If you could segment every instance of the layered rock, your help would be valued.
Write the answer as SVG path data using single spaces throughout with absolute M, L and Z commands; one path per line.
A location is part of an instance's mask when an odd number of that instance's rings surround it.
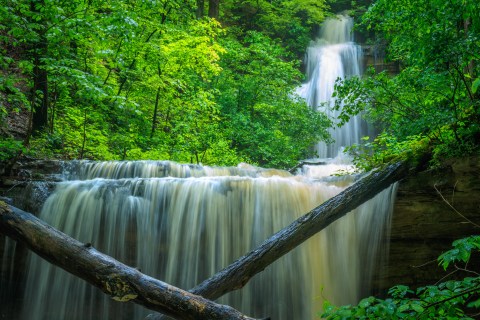
M 435 283 L 451 272 L 453 268 L 445 271 L 438 265 L 437 258 L 442 252 L 450 249 L 453 241 L 473 234 L 478 234 L 480 229 L 472 223 L 480 224 L 480 158 L 476 157 L 456 160 L 441 169 L 423 172 L 405 180 L 400 183 L 395 204 L 391 227 L 390 248 L 387 264 L 384 270 L 379 270 L 380 279 L 377 287 L 379 292 L 384 292 L 393 285 L 402 284 L 415 288 Z M 479 264 L 470 263 L 469 268 L 479 270 Z M 454 276 L 461 277 L 466 276 L 457 272 Z

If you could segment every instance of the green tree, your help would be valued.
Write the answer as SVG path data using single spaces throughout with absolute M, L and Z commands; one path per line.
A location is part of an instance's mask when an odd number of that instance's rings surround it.
M 324 20 L 328 10 L 328 6 L 325 1 L 311 0 L 282 0 L 268 1 L 264 0 L 256 1 L 240 1 L 225 0 L 223 4 L 223 8 L 220 20 L 231 28 L 234 27 L 237 33 L 241 34 L 245 31 L 258 31 L 271 38 L 279 41 L 291 57 L 298 58 L 303 56 L 307 45 L 314 36 L 319 24 Z
M 281 28 L 289 29 L 290 16 L 300 27 L 295 34 L 307 39 L 301 12 L 308 12 L 309 26 L 323 17 L 323 6 L 307 1 L 282 1 L 274 5 L 261 2 L 268 9 L 262 19 L 270 20 L 270 26 L 261 32 L 239 31 L 240 23 L 225 29 L 214 19 L 202 16 L 202 1 L 163 0 L 159 1 L 100 1 L 10 0 L 0 9 L 1 19 L 0 40 L 2 44 L 2 63 L 7 69 L 0 83 L 0 96 L 13 101 L 1 109 L 3 114 L 24 108 L 32 111 L 30 126 L 37 132 L 33 140 L 27 139 L 32 155 L 64 158 L 121 159 L 156 158 L 212 164 L 232 164 L 247 160 L 270 165 L 287 165 L 308 154 L 308 147 L 315 137 L 323 135 L 324 119 L 293 98 L 293 89 L 299 82 L 298 64 L 289 60 L 292 54 L 277 45 L 278 41 L 270 39 L 266 32 L 276 26 L 275 13 L 281 13 L 284 26 L 268 34 L 279 38 Z M 242 104 L 240 115 L 234 115 L 235 110 L 229 103 L 231 87 L 240 88 L 240 94 L 234 99 Z M 215 14 L 221 20 L 228 21 L 226 13 L 238 4 L 222 2 L 222 10 Z M 259 133 L 250 138 L 242 127 L 239 131 L 234 125 L 243 125 Z M 243 21 L 244 14 L 229 21 Z M 209 1 L 209 7 L 221 4 Z M 235 137 L 236 132 L 242 132 L 242 138 Z M 249 115 L 244 120 L 240 121 L 242 114 Z
M 294 98 L 294 89 L 298 86 L 301 75 L 296 67 L 296 62 L 287 62 L 282 59 L 286 54 L 283 48 L 261 33 L 252 31 L 247 33 L 242 42 L 238 42 L 234 39 L 225 39 L 224 46 L 227 51 L 222 60 L 223 71 L 217 80 L 218 102 L 221 106 L 221 112 L 226 119 L 223 124 L 233 147 L 244 157 L 257 164 L 263 166 L 286 167 L 291 166 L 300 159 L 312 156 L 310 148 L 318 139 L 328 139 L 328 135 L 325 129 L 329 123 L 325 116 L 309 108 L 304 102 Z
M 480 6 L 477 1 L 428 1 L 424 0 L 406 1 L 392 1 L 378 0 L 373 4 L 362 18 L 362 24 L 387 41 L 387 58 L 402 65 L 399 74 L 391 76 L 384 72 L 379 74 L 372 73 L 363 80 L 355 79 L 345 80 L 342 85 L 337 87 L 338 109 L 341 102 L 345 103 L 341 120 L 344 121 L 352 114 L 365 111 L 368 118 L 380 124 L 384 129 L 385 135 L 409 148 L 410 144 L 404 142 L 422 141 L 425 151 L 430 152 L 434 163 L 451 156 L 477 153 L 480 140 L 480 104 L 478 88 L 479 81 L 480 37 Z M 376 147 L 375 152 L 391 149 L 392 145 L 383 144 L 384 140 L 369 145 Z

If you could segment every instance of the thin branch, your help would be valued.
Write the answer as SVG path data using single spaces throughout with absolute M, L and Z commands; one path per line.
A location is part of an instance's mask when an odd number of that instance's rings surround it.
M 480 225 L 474 222 L 466 217 L 455 208 L 449 201 L 445 199 L 441 192 L 440 192 L 435 183 L 434 187 L 437 192 L 446 204 L 456 213 L 468 222 L 475 226 L 480 228 Z
M 436 262 L 437 260 L 438 259 L 435 259 L 428 261 L 420 265 L 414 265 L 411 267 L 416 268 L 420 268 Z
M 477 286 L 463 291 L 457 294 L 434 303 L 428 304 L 424 306 L 425 310 L 422 314 L 426 312 L 427 312 L 428 308 L 441 304 L 443 304 L 448 301 L 461 297 L 466 294 L 478 292 L 480 292 L 480 285 Z

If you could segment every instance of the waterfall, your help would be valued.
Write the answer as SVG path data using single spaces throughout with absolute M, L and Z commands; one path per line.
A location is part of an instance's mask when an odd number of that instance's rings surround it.
M 245 165 L 227 168 L 219 168 L 185 165 L 162 161 L 113 162 L 83 162 L 74 162 L 66 168 L 66 180 L 57 184 L 56 190 L 46 201 L 39 216 L 43 220 L 82 242 L 90 242 L 96 248 L 131 266 L 140 268 L 144 273 L 185 289 L 193 287 L 257 246 L 267 238 L 319 204 L 342 191 L 352 181 L 341 177 L 333 179 L 330 175 L 332 171 L 341 169 L 346 166 L 330 164 L 324 173 L 310 169 L 309 174 L 294 176 L 285 171 L 261 169 Z M 391 210 L 391 199 L 394 189 L 389 188 L 270 266 L 263 272 L 255 277 L 241 290 L 222 297 L 218 302 L 230 305 L 253 317 L 270 316 L 275 319 L 312 319 L 321 308 L 322 299 L 326 298 L 336 303 L 349 303 L 357 301 L 368 290 L 373 274 L 380 241 L 384 237 Z M 29 258 L 21 312 L 16 315 L 20 319 L 141 319 L 151 312 L 141 307 L 113 301 L 96 288 L 31 254 Z
M 323 112 L 335 122 L 341 111 L 333 110 L 335 101 L 332 96 L 336 80 L 361 75 L 361 67 L 362 51 L 360 47 L 354 43 L 352 30 L 353 22 L 352 18 L 342 15 L 328 19 L 323 23 L 320 33 L 320 37 L 311 43 L 307 49 L 305 62 L 307 81 L 297 91 L 298 95 L 304 98 L 311 107 Z M 368 134 L 366 125 L 359 115 L 351 118 L 349 122 L 341 127 L 331 128 L 329 132 L 335 143 L 327 144 L 321 141 L 315 148 L 319 158 L 334 158 L 342 147 L 352 145 L 361 141 L 361 137 Z
M 359 177 L 331 175 L 337 172 L 350 170 L 352 165 L 338 159 L 321 166 L 304 166 L 302 174 L 292 175 L 285 171 L 264 169 L 242 164 L 236 167 L 210 167 L 195 165 L 183 165 L 166 161 L 70 162 L 64 169 L 63 179 L 43 205 L 39 218 L 82 242 L 89 242 L 97 249 L 130 266 L 139 268 L 144 273 L 184 289 L 189 289 L 214 274 L 257 246 L 274 233 L 353 183 Z M 392 186 L 316 235 L 257 275 L 242 289 L 224 296 L 217 301 L 229 305 L 252 317 L 261 318 L 306 320 L 315 318 L 325 298 L 336 304 L 356 303 L 364 296 L 371 293 L 371 283 L 376 276 L 389 226 L 396 186 Z M 21 309 L 8 315 L 9 319 L 121 319 L 143 319 L 150 311 L 133 304 L 113 301 L 97 289 L 29 253 L 25 279 L 21 280 Z M 335 116 L 329 107 L 334 83 L 337 78 L 360 73 L 359 61 L 360 49 L 351 42 L 351 18 L 341 17 L 327 21 L 323 26 L 321 39 L 308 48 L 307 72 L 309 81 L 298 90 L 311 106 Z M 319 144 L 316 149 L 321 157 L 335 157 L 339 147 L 359 141 L 362 131 L 359 117 L 344 126 L 331 131 L 336 142 L 332 145 Z M 6 260 L 15 248 L 8 241 L 4 244 L 2 268 L 10 265 Z M 1 286 L 0 297 L 9 296 L 3 290 Z

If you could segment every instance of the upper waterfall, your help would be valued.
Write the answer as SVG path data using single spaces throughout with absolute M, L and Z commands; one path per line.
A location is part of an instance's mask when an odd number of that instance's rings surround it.
M 337 79 L 343 79 L 353 76 L 360 76 L 362 72 L 361 62 L 362 58 L 362 48 L 354 43 L 352 30 L 353 24 L 353 18 L 343 15 L 339 15 L 336 17 L 327 19 L 322 26 L 319 37 L 311 43 L 307 50 L 305 60 L 307 81 L 296 92 L 304 98 L 311 107 L 325 113 L 335 123 L 340 111 L 332 109 L 336 101 L 332 97 Z M 335 143 L 329 144 L 320 141 L 315 147 L 319 158 L 334 158 L 342 147 L 361 142 L 361 137 L 367 134 L 367 128 L 359 116 L 355 116 L 347 123 L 341 127 L 333 128 L 329 131 Z

